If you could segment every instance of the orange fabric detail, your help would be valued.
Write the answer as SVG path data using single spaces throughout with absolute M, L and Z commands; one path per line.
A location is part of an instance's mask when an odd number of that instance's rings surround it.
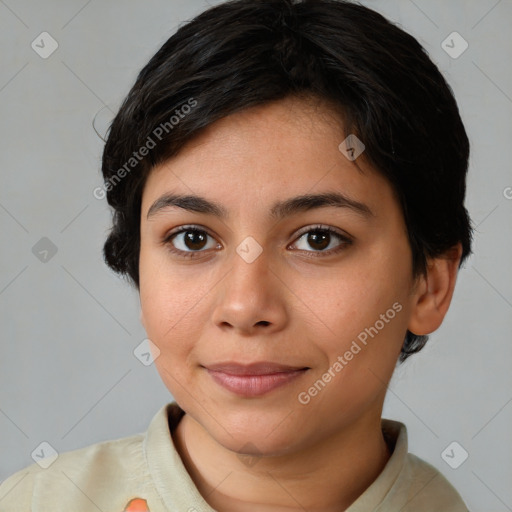
M 124 509 L 123 512 L 150 512 L 148 507 L 147 504 L 146 500 L 139 498 L 135 498 L 131 500 L 130 500 Z

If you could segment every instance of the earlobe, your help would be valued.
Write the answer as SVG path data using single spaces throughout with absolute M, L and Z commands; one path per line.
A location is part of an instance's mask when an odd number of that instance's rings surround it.
M 429 260 L 427 267 L 426 275 L 419 277 L 416 289 L 415 299 L 413 305 L 408 330 L 417 335 L 427 335 L 439 328 L 448 310 L 453 294 L 463 247 L 459 244 L 438 257 Z

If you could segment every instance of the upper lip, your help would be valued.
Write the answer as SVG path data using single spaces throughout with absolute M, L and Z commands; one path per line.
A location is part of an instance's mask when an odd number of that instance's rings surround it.
M 287 365 L 266 361 L 244 364 L 233 362 L 225 362 L 204 366 L 209 370 L 216 371 L 236 375 L 265 375 L 277 373 L 289 372 L 306 369 L 309 367 L 293 366 Z

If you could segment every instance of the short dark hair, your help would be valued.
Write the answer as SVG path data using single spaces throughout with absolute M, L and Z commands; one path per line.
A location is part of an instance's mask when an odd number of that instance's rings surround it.
M 414 276 L 425 273 L 428 258 L 439 256 L 460 242 L 462 246 L 461 264 L 471 252 L 472 227 L 464 202 L 469 155 L 469 143 L 452 90 L 418 41 L 378 13 L 361 5 L 342 0 L 233 0 L 208 9 L 183 26 L 167 40 L 141 71 L 110 126 L 102 158 L 102 169 L 108 203 L 113 209 L 113 224 L 103 249 L 104 258 L 110 268 L 127 277 L 139 289 L 140 220 L 142 191 L 147 177 L 154 166 L 176 155 L 185 144 L 214 122 L 240 110 L 297 95 L 323 99 L 342 111 L 346 134 L 355 134 L 365 145 L 364 156 L 376 170 L 389 180 L 402 208 L 412 252 Z M 424 346 L 428 338 L 407 331 L 400 357 L 401 362 Z

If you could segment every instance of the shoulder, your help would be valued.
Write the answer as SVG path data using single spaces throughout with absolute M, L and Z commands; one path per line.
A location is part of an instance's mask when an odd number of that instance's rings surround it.
M 125 481 L 146 470 L 142 444 L 144 439 L 144 433 L 131 436 L 97 443 L 78 449 L 57 454 L 56 458 L 44 458 L 16 472 L 0 483 L 0 512 L 37 511 L 39 503 L 46 509 L 58 497 L 58 507 L 63 505 L 60 501 L 63 495 L 69 496 L 70 509 L 80 509 L 76 504 L 87 501 L 90 507 L 93 493 L 107 484 Z
M 440 471 L 424 460 L 408 452 L 404 477 L 408 482 L 408 487 L 407 505 L 402 512 L 429 512 L 433 510 L 437 512 L 469 512 L 461 496 Z

